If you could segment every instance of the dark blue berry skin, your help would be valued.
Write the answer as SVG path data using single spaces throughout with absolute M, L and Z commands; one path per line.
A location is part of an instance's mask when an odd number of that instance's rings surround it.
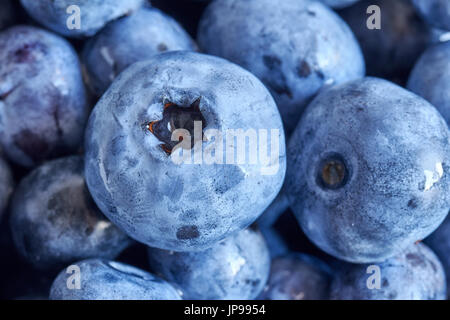
M 69 278 L 73 274 L 67 273 L 67 269 L 62 270 L 53 283 L 50 292 L 50 300 L 179 300 L 181 299 L 176 289 L 171 285 L 165 281 L 145 271 L 123 263 L 98 259 L 91 259 L 78 262 L 74 264 L 80 268 L 80 289 L 69 289 L 67 285 L 68 283 L 72 284 Z
M 419 16 L 409 0 L 363 0 L 358 2 L 353 6 L 343 9 L 340 14 L 352 29 L 360 44 L 365 58 L 368 75 L 386 78 L 390 80 L 394 80 L 402 83 L 406 80 L 411 69 L 417 59 L 427 47 L 431 43 L 435 40 L 435 35 L 432 31 Z M 367 8 L 372 5 L 376 5 L 380 7 L 381 11 L 381 29 L 374 29 L 372 30 L 367 27 L 367 21 L 370 15 L 366 13 Z
M 334 8 L 339 9 L 350 6 L 360 0 L 320 0 L 320 1 L 329 6 Z
M 411 0 L 416 7 L 419 12 L 429 24 L 439 29 L 444 30 L 450 31 L 450 1 L 446 0 Z
M 433 252 L 422 243 L 411 245 L 401 253 L 382 262 L 373 266 L 379 267 L 380 275 L 380 288 L 369 287 L 368 284 L 373 285 L 372 280 L 375 275 L 374 271 L 367 268 L 371 265 L 359 264 L 348 264 L 342 263 L 332 282 L 330 293 L 331 299 L 336 300 L 442 300 L 446 298 L 446 284 L 444 270 L 439 260 Z
M 152 270 L 165 279 L 178 285 L 183 293 L 183 299 L 206 300 L 242 300 L 255 299 L 263 289 L 269 276 L 270 262 L 269 252 L 261 233 L 249 229 L 245 229 L 202 252 L 175 252 L 149 248 L 149 259 Z
M 110 0 L 106 1 L 102 0 L 61 0 L 57 1 L 51 0 L 21 0 L 22 5 L 30 16 L 43 25 L 53 31 L 67 37 L 83 37 L 92 36 L 109 22 L 128 14 L 141 7 L 145 2 L 145 0 Z M 81 19 L 80 28 L 69 29 L 67 23 L 72 13 L 67 13 L 68 8 L 73 5 L 79 6 Z
M 444 268 L 446 274 L 447 284 L 447 288 L 450 288 L 450 217 L 448 216 L 444 221 L 438 228 L 438 229 L 431 234 L 425 241 L 428 246 L 434 251 L 439 258 Z M 450 293 L 447 289 L 447 299 L 450 299 Z
M 7 162 L 0 158 L 0 222 L 9 202 L 9 200 L 14 188 L 14 181 L 11 170 Z
M 450 122 L 450 41 L 429 48 L 419 59 L 411 73 L 408 83 L 408 89 L 423 97 L 437 108 L 449 124 Z
M 5 28 L 10 25 L 14 20 L 15 16 L 13 6 L 13 4 L 11 0 L 3 0 L 1 1 L 0 2 L 0 30 L 4 29 Z
M 382 261 L 394 255 L 416 241 L 423 239 L 436 229 L 447 215 L 450 201 L 450 149 L 447 125 L 437 110 L 422 98 L 388 81 L 375 78 L 365 78 L 334 87 L 323 92 L 308 106 L 288 145 L 288 171 L 286 180 L 289 202 L 305 233 L 319 248 L 336 257 L 350 262 L 363 263 Z
M 95 257 L 113 259 L 125 248 L 131 243 L 130 239 L 101 213 L 93 201 L 86 187 L 83 172 L 83 158 L 76 156 L 58 159 L 48 162 L 34 170 L 20 182 L 12 199 L 10 221 L 11 232 L 17 249 L 22 256 L 35 267 L 41 269 L 50 269 L 59 268 L 74 261 Z
M 118 74 L 126 68 L 135 62 L 145 60 L 159 53 L 167 51 L 184 50 L 196 51 L 196 45 L 183 28 L 173 19 L 157 9 L 147 8 L 143 8 L 128 16 L 124 17 L 109 24 L 103 29 L 93 38 L 89 40 L 83 52 L 83 61 L 89 73 L 89 83 L 95 93 L 99 96 L 106 90 Z
M 282 1 L 264 0 L 228 0 L 226 1 L 213 1 L 206 10 L 200 23 L 198 35 L 199 46 L 207 53 L 223 57 L 242 66 L 257 76 L 270 90 L 276 101 L 288 134 L 294 129 L 307 103 L 324 87 L 363 77 L 365 73 L 363 56 L 356 40 L 349 27 L 331 9 L 319 2 L 306 0 L 286 0 Z
M 86 96 L 79 63 L 76 53 L 68 42 L 56 35 L 37 28 L 26 26 L 15 26 L 0 33 L 0 105 L 0 141 L 4 151 L 10 160 L 22 166 L 32 167 L 47 159 L 71 152 L 77 151 L 81 143 L 89 111 L 86 102 Z
M 276 196 L 284 180 L 285 168 L 285 155 L 284 136 L 281 120 L 274 101 L 269 92 L 257 78 L 240 67 L 222 59 L 193 52 L 180 51 L 160 54 L 144 62 L 138 62 L 122 72 L 99 101 L 91 115 L 86 134 L 85 170 L 88 187 L 95 201 L 104 214 L 135 239 L 150 246 L 175 251 L 189 251 L 202 250 L 248 226 L 258 217 Z M 171 103 L 178 106 L 176 110 L 188 110 L 198 101 L 198 109 L 204 120 L 205 142 L 197 141 L 196 146 L 204 151 L 214 146 L 214 138 L 207 138 L 208 129 L 216 129 L 223 133 L 230 129 L 278 129 L 279 146 L 271 146 L 279 149 L 279 155 L 274 161 L 280 165 L 268 174 L 263 174 L 261 161 L 254 165 L 247 161 L 243 164 L 206 164 L 175 164 L 172 156 L 165 151 L 163 140 L 149 130 L 149 122 L 163 118 L 166 101 L 171 109 Z
M 330 282 L 332 278 L 332 271 L 330 267 L 315 257 L 304 254 L 296 253 L 292 253 L 273 259 L 271 265 L 270 277 L 267 284 L 259 299 L 266 300 L 324 300 L 328 299 Z

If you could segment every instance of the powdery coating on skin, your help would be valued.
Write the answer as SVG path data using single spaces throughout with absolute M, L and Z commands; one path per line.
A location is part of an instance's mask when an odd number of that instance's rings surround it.
M 30 16 L 46 27 L 62 35 L 70 37 L 83 37 L 92 36 L 109 22 L 125 15 L 129 14 L 142 6 L 145 2 L 145 0 L 86 0 L 21 0 L 22 5 Z M 81 19 L 80 28 L 69 29 L 67 25 L 68 18 L 72 22 L 70 18 L 73 12 L 67 13 L 67 9 L 73 5 L 79 6 Z
M 46 159 L 75 151 L 81 143 L 89 111 L 86 102 L 86 96 L 78 59 L 76 53 L 68 42 L 62 38 L 46 31 L 37 28 L 26 26 L 17 26 L 0 33 L 0 101 L 0 141 L 7 156 L 13 161 L 23 166 L 32 167 Z
M 83 52 L 83 61 L 89 73 L 90 84 L 98 96 L 101 96 L 118 74 L 133 63 L 139 61 L 145 60 L 161 52 L 180 50 L 187 50 L 192 51 L 196 50 L 196 45 L 184 29 L 173 19 L 157 9 L 143 8 L 130 15 L 109 24 L 93 38 L 88 42 Z
M 0 3 L 0 30 L 1 30 L 10 25 L 14 20 L 15 16 L 12 3 L 11 0 L 1 0 Z
M 341 11 L 340 14 L 354 32 L 363 51 L 366 63 L 368 75 L 382 77 L 391 79 L 396 78 L 406 78 L 410 70 L 417 59 L 431 42 L 434 41 L 434 34 L 419 16 L 409 0 L 362 0 L 354 5 Z M 381 13 L 381 29 L 368 29 L 367 25 L 367 21 L 370 15 L 366 13 L 369 6 L 374 5 L 380 7 Z
M 242 66 L 260 78 L 270 90 L 276 101 L 288 133 L 294 129 L 304 108 L 322 87 L 363 77 L 365 72 L 364 60 L 360 49 L 350 29 L 331 9 L 316 1 L 300 0 L 275 1 L 271 0 L 226 0 L 222 1 L 213 1 L 206 10 L 199 25 L 198 40 L 200 47 L 208 53 L 225 58 Z
M 0 222 L 8 204 L 11 195 L 13 191 L 14 182 L 11 170 L 8 164 L 0 157 Z
M 447 215 L 450 198 L 450 149 L 447 125 L 437 110 L 422 98 L 385 80 L 374 78 L 367 78 L 331 88 L 319 95 L 308 107 L 290 141 L 288 148 L 288 170 L 286 181 L 289 200 L 302 228 L 307 236 L 322 250 L 344 260 L 361 263 L 382 261 L 396 254 L 411 244 L 424 238 L 437 228 Z M 319 184 L 324 162 L 332 154 L 340 156 L 347 170 L 347 182 L 337 189 L 328 189 Z
M 367 273 L 368 265 L 343 264 L 332 282 L 330 295 L 332 300 L 444 300 L 446 297 L 446 287 L 444 270 L 440 262 L 436 256 L 429 248 L 422 244 L 413 244 L 401 253 L 377 265 L 380 269 L 380 289 L 369 289 L 367 286 L 367 280 L 371 277 L 375 276 L 374 272 Z
M 360 0 L 319 0 L 321 1 L 327 5 L 331 7 L 339 9 L 342 8 L 352 5 L 358 1 Z
M 328 299 L 329 291 L 329 287 L 331 279 L 331 269 L 323 262 L 311 256 L 295 253 L 276 258 L 272 260 L 270 276 L 266 286 L 259 299 L 268 300 L 324 300 Z
M 75 263 L 80 269 L 81 289 L 68 289 L 67 283 L 73 284 L 69 278 L 74 274 L 66 273 L 67 269 L 62 270 L 53 283 L 50 292 L 50 300 L 181 300 L 177 290 L 165 281 L 147 272 L 129 265 L 117 262 L 98 259 L 92 259 Z
M 275 104 L 267 89 L 253 75 L 239 67 L 220 58 L 189 52 L 180 52 L 161 53 L 147 61 L 136 63 L 120 74 L 98 103 L 91 116 L 86 133 L 86 158 L 85 168 L 87 183 L 93 197 L 100 209 L 115 223 L 137 240 L 153 247 L 178 251 L 202 250 L 251 224 L 273 200 L 281 187 L 285 172 L 285 144 L 281 120 Z M 199 109 L 206 121 L 204 132 L 213 128 L 225 134 L 228 129 L 279 130 L 279 157 L 274 160 L 279 163 L 279 169 L 272 175 L 261 175 L 262 166 L 251 164 L 247 161 L 243 164 L 177 164 L 162 150 L 160 141 L 148 129 L 148 122 L 162 118 L 165 99 L 182 107 L 188 107 L 200 97 Z M 214 137 L 200 144 L 203 151 L 214 146 Z
M 408 83 L 408 89 L 416 93 L 426 99 L 438 109 L 449 124 L 450 122 L 450 42 L 446 42 L 429 48 L 417 62 L 410 76 Z
M 437 28 L 445 30 L 450 31 L 450 1 L 446 0 L 411 0 L 417 9 L 429 24 Z
M 175 252 L 149 248 L 149 257 L 151 269 L 165 279 L 178 285 L 183 292 L 183 299 L 205 300 L 251 300 L 256 298 L 264 287 L 269 276 L 270 258 L 267 247 L 261 234 L 250 229 L 245 229 L 202 252 Z
M 83 161 L 82 157 L 73 157 L 63 158 L 46 163 L 33 171 L 21 181 L 14 195 L 11 206 L 10 224 L 14 242 L 20 254 L 34 266 L 40 269 L 59 268 L 74 261 L 94 257 L 113 259 L 131 243 L 130 239 L 101 213 L 92 200 L 86 187 L 83 172 Z
M 433 232 L 425 241 L 428 246 L 434 251 L 439 258 L 443 266 L 444 270 L 446 274 L 447 284 L 447 289 L 450 287 L 450 225 L 450 217 L 448 216 L 435 232 Z M 447 299 L 450 299 L 450 292 L 448 289 L 447 292 Z

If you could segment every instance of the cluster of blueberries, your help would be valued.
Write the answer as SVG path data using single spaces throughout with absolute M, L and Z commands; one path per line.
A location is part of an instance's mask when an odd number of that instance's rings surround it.
M 252 299 L 286 300 L 318 299 L 410 299 L 425 300 L 446 299 L 450 274 L 450 176 L 450 0 L 71 0 L 0 0 L 0 263 L 0 297 L 11 299 L 143 299 L 147 300 Z M 244 139 L 220 140 L 227 132 L 244 133 Z M 266 172 L 267 164 L 260 159 L 267 148 L 273 170 Z M 258 146 L 252 145 L 251 132 L 258 132 Z M 371 27 L 367 19 L 379 20 L 379 27 Z M 237 161 L 220 161 L 221 154 L 229 156 Z M 173 160 L 183 154 L 184 163 Z

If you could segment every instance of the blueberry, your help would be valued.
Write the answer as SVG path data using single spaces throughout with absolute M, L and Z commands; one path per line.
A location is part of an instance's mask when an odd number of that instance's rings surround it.
M 14 20 L 15 16 L 14 10 L 13 8 L 13 4 L 11 0 L 1 0 L 0 3 L 0 30 L 1 30 L 10 25 L 11 25 Z
M 450 215 L 444 221 L 438 228 L 438 229 L 431 234 L 425 241 L 436 254 L 439 258 L 444 268 L 446 274 L 447 284 L 447 288 L 450 288 Z M 450 290 L 448 290 L 447 299 L 450 299 Z
M 83 174 L 83 158 L 76 156 L 58 159 L 48 162 L 34 170 L 19 183 L 12 200 L 10 222 L 11 230 L 15 244 L 20 254 L 34 266 L 40 269 L 59 268 L 74 261 L 93 257 L 110 258 L 115 258 L 130 242 L 126 235 L 104 217 L 95 205 L 87 190 Z
M 398 255 L 376 265 L 352 264 L 343 264 L 334 278 L 331 285 L 331 299 L 336 300 L 441 300 L 446 298 L 446 287 L 444 270 L 440 262 L 436 256 L 429 248 L 422 244 L 413 244 Z
M 196 46 L 192 39 L 177 22 L 157 9 L 143 8 L 131 15 L 115 21 L 109 24 L 87 43 L 83 53 L 83 61 L 88 70 L 90 83 L 96 93 L 100 96 L 108 87 L 117 75 L 127 67 L 135 62 L 147 59 L 158 53 L 177 50 L 195 50 Z
M 446 120 L 449 125 L 450 121 L 450 42 L 444 42 L 427 50 L 417 62 L 410 76 L 408 83 L 408 89 L 416 93 L 426 99 L 438 109 Z
M 365 58 L 368 75 L 386 78 L 398 82 L 403 82 L 407 77 L 414 63 L 426 48 L 434 40 L 434 33 L 423 21 L 417 14 L 414 8 L 409 0 L 361 0 L 353 6 L 344 9 L 339 13 L 349 25 L 355 34 L 361 46 Z M 379 6 L 380 10 L 381 29 L 368 29 L 367 24 L 369 17 L 373 14 L 367 14 L 368 7 L 373 5 Z
M 11 170 L 8 164 L 0 157 L 0 222 L 9 202 L 10 197 L 13 191 L 14 186 L 14 182 Z
M 445 121 L 434 107 L 418 96 L 388 81 L 375 78 L 367 78 L 347 83 L 324 91 L 308 106 L 288 145 L 288 170 L 286 181 L 290 204 L 305 234 L 322 250 L 341 259 L 352 262 L 365 263 L 381 261 L 394 255 L 416 241 L 423 239 L 438 227 L 447 215 L 450 201 L 450 151 L 448 130 Z
M 145 0 L 107 0 L 61 0 L 57 1 L 51 0 L 21 0 L 22 5 L 30 16 L 46 27 L 64 36 L 73 37 L 77 37 L 92 36 L 109 22 L 128 14 L 141 7 L 145 2 Z M 79 25 L 77 25 L 75 17 L 79 14 Z
M 331 7 L 339 9 L 342 8 L 352 5 L 358 1 L 360 0 L 319 0 L 321 1 L 327 5 Z
M 118 262 L 99 259 L 91 259 L 78 262 L 70 268 L 69 267 L 61 271 L 54 281 L 50 291 L 50 299 L 53 300 L 180 300 L 181 298 L 175 288 L 165 281 L 147 272 L 129 265 Z M 77 284 L 75 271 L 77 272 L 76 266 L 80 270 L 79 277 L 79 290 L 75 287 Z M 69 284 L 74 287 L 69 288 Z
M 78 59 L 76 53 L 67 41 L 46 31 L 37 28 L 26 26 L 15 26 L 0 33 L 0 101 L 0 141 L 7 156 L 14 162 L 23 166 L 32 167 L 47 159 L 75 151 L 80 145 L 89 111 L 86 102 L 86 97 Z
M 269 275 L 270 259 L 267 247 L 261 234 L 250 229 L 245 229 L 202 252 L 175 252 L 149 248 L 150 265 L 155 272 L 169 281 L 177 284 L 183 292 L 183 299 L 194 300 L 202 299 L 213 300 L 220 300 L 234 299 L 238 300 L 253 299 L 257 297 L 265 285 Z
M 267 85 L 275 99 L 280 110 L 287 133 L 291 132 L 295 127 L 305 106 L 323 87 L 333 84 L 337 84 L 364 76 L 365 70 L 363 56 L 355 38 L 346 24 L 330 9 L 319 2 L 306 0 L 286 0 L 282 1 L 264 0 L 230 0 L 228 1 L 213 1 L 206 10 L 199 26 L 198 39 L 200 47 L 208 53 L 223 57 L 242 66 L 252 72 Z
M 332 272 L 329 266 L 315 257 L 298 253 L 294 253 L 276 258 L 272 261 L 270 275 L 267 285 L 259 299 L 270 300 L 324 300 L 328 299 L 329 289 L 330 282 L 332 278 Z
M 268 91 L 256 77 L 238 66 L 219 58 L 192 52 L 180 51 L 160 54 L 146 61 L 136 63 L 120 74 L 100 100 L 91 115 L 86 134 L 85 170 L 88 187 L 95 201 L 103 213 L 135 239 L 150 246 L 168 250 L 183 251 L 202 250 L 251 224 L 273 200 L 281 187 L 285 172 L 285 146 L 281 120 L 275 104 Z M 246 132 L 266 132 L 271 137 L 267 147 L 271 149 L 271 162 L 261 160 L 252 163 L 247 156 L 245 161 L 222 161 L 221 142 L 227 143 L 227 153 L 235 157 L 238 152 L 234 137 L 230 130 L 240 129 Z M 171 139 L 176 129 L 181 129 L 194 139 L 182 141 L 182 148 L 174 148 L 181 143 Z M 174 161 L 182 151 L 187 155 L 192 164 Z M 246 143 L 243 148 L 246 154 L 257 154 L 250 149 L 257 146 Z M 260 134 L 260 141 L 267 142 L 267 138 Z M 215 160 L 206 155 L 216 154 Z M 200 129 L 193 130 L 195 122 Z M 261 143 L 260 151 L 266 149 Z
M 411 0 L 421 14 L 429 24 L 439 29 L 446 30 L 450 31 L 450 1 L 446 0 Z

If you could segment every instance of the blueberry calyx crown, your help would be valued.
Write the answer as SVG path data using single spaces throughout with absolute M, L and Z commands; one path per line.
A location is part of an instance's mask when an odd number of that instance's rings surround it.
M 148 130 L 157 138 L 162 142 L 161 147 L 169 156 L 176 145 L 183 141 L 183 136 L 180 136 L 178 141 L 173 141 L 172 136 L 173 132 L 178 129 L 184 129 L 188 131 L 190 136 L 195 138 L 191 140 L 190 148 L 192 148 L 199 139 L 203 140 L 203 129 L 206 125 L 206 121 L 200 110 L 201 96 L 189 106 L 181 106 L 169 101 L 164 102 L 163 116 L 161 120 L 151 121 L 148 125 Z M 196 137 L 194 133 L 194 128 L 195 122 L 201 122 L 201 128 L 202 132 L 201 137 Z
M 333 190 L 341 188 L 346 185 L 348 181 L 349 173 L 348 167 L 343 157 L 339 154 L 335 153 L 331 153 L 326 156 L 321 160 L 317 174 L 317 178 L 316 178 L 318 185 L 324 189 L 331 189 Z

